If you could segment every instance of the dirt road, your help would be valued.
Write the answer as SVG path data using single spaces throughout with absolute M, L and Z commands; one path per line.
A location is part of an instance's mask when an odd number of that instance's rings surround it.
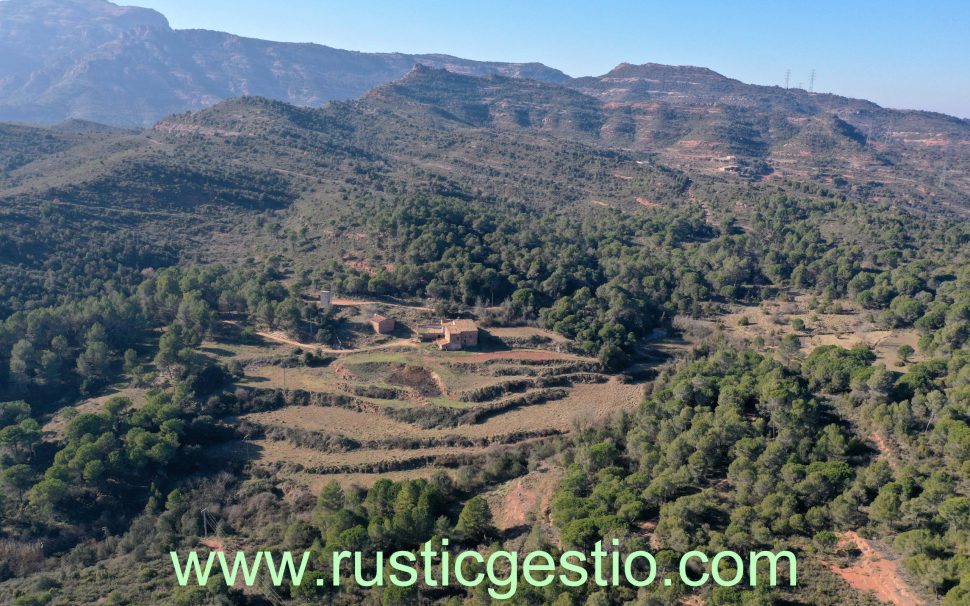
M 334 297 L 331 302 L 333 306 L 349 306 L 378 305 L 396 308 L 403 308 L 424 311 L 433 311 L 431 307 L 409 304 L 375 300 L 355 299 L 351 299 L 339 297 Z
M 312 350 L 324 354 L 333 354 L 337 355 L 363 352 L 404 346 L 409 347 L 415 347 L 417 344 L 408 339 L 399 339 L 386 343 L 358 348 L 339 349 L 335 349 L 323 347 L 317 344 L 307 343 L 303 343 L 285 336 L 285 334 L 275 331 L 256 331 L 258 335 L 268 340 L 275 342 L 289 345 L 306 350 Z

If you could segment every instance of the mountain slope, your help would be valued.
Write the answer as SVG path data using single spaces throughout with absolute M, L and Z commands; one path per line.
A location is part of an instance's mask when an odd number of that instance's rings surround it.
M 494 76 L 475 78 L 419 66 L 399 81 L 378 87 L 361 99 L 365 105 L 376 105 L 386 114 L 437 116 L 436 120 L 503 132 L 527 131 L 655 159 L 690 174 L 749 180 L 792 179 L 817 183 L 874 198 L 893 199 L 903 204 L 966 212 L 970 186 L 970 122 L 937 114 L 884 109 L 864 101 L 742 84 L 705 69 L 651 66 L 646 71 L 651 80 L 666 78 L 681 91 L 670 100 L 650 101 L 655 92 L 631 83 L 629 94 L 574 81 L 562 85 Z M 619 72 L 639 74 L 644 72 L 620 66 Z
M 737 172 L 748 175 L 763 175 L 775 172 L 828 180 L 845 176 L 832 171 L 846 171 L 853 177 L 884 182 L 912 183 L 947 182 L 948 177 L 961 180 L 960 188 L 966 190 L 967 159 L 970 148 L 970 121 L 932 112 L 887 109 L 869 101 L 796 89 L 746 84 L 704 68 L 653 64 L 635 65 L 623 63 L 602 76 L 572 79 L 565 85 L 601 101 L 609 107 L 622 108 L 629 116 L 626 128 L 628 147 L 659 153 L 668 163 L 713 172 Z
M 970 121 L 929 112 L 888 110 L 868 101 L 781 87 L 749 85 L 701 67 L 621 64 L 603 76 L 573 79 L 541 64 L 482 63 L 441 55 L 366 54 L 313 45 L 276 43 L 202 30 L 173 30 L 156 11 L 118 6 L 102 0 L 7 0 L 0 2 L 0 119 L 55 123 L 74 118 L 130 126 L 148 126 L 167 115 L 205 108 L 232 97 L 258 96 L 306 107 L 320 107 L 329 101 L 365 97 L 362 109 L 412 118 L 429 127 L 449 119 L 459 126 L 502 132 L 523 130 L 606 149 L 656 157 L 659 162 L 691 173 L 747 179 L 793 178 L 851 190 L 866 196 L 964 209 L 970 188 Z
M 234 98 L 201 111 L 171 116 L 148 131 L 123 131 L 76 123 L 50 128 L 0 125 L 0 294 L 11 293 L 0 312 L 53 303 L 70 294 L 90 294 L 107 275 L 88 276 L 84 269 L 59 261 L 92 242 L 104 243 L 102 264 L 119 280 L 134 284 L 143 268 L 168 265 L 179 261 L 236 264 L 248 258 L 267 260 L 283 256 L 298 267 L 320 267 L 349 255 L 367 257 L 380 245 L 376 236 L 363 237 L 361 222 L 401 199 L 448 198 L 463 203 L 518 205 L 544 215 L 565 215 L 573 219 L 614 209 L 640 211 L 637 195 L 671 205 L 683 199 L 684 176 L 654 165 L 639 165 L 625 155 L 527 128 L 508 131 L 478 126 L 450 117 L 433 105 L 388 103 L 375 92 L 357 101 L 332 102 L 323 108 L 303 108 L 259 97 Z M 435 69 L 431 75 L 475 85 L 479 79 Z M 507 87 L 533 90 L 536 82 L 504 78 Z
M 370 97 L 395 99 L 383 107 L 393 112 L 415 103 L 470 126 L 507 130 L 524 128 L 603 147 L 657 155 L 662 162 L 688 171 L 756 178 L 790 177 L 869 188 L 871 194 L 886 186 L 958 206 L 970 189 L 970 121 L 928 112 L 888 110 L 868 101 L 781 87 L 749 85 L 701 67 L 621 64 L 603 76 L 573 79 L 545 65 L 477 62 L 442 55 L 370 54 L 340 50 L 313 44 L 275 43 L 204 30 L 172 30 L 163 15 L 147 9 L 117 6 L 104 0 L 7 0 L 0 2 L 0 120 L 59 123 L 67 119 L 83 119 L 123 126 L 149 126 L 167 115 L 204 108 L 233 97 L 259 96 L 313 108 L 330 101 L 357 98 L 375 87 L 397 81 L 417 64 L 468 76 L 501 76 L 538 81 L 511 88 L 503 78 L 467 79 L 412 74 L 402 82 L 379 88 Z
M 614 105 L 554 84 L 497 76 L 479 78 L 418 66 L 399 81 L 379 86 L 356 101 L 331 102 L 322 108 L 303 108 L 255 96 L 229 100 L 197 112 L 172 115 L 148 131 L 121 131 L 77 122 L 49 129 L 7 125 L 1 126 L 0 221 L 23 227 L 9 241 L 7 263 L 29 268 L 38 294 L 49 277 L 60 278 L 51 242 L 66 246 L 91 236 L 85 225 L 99 224 L 98 237 L 112 229 L 149 249 L 164 249 L 169 263 L 185 255 L 202 262 L 272 257 L 280 252 L 281 238 L 299 237 L 300 249 L 286 251 L 300 265 L 317 266 L 347 255 L 366 257 L 376 243 L 358 239 L 360 218 L 401 197 L 437 195 L 464 201 L 500 201 L 576 218 L 608 207 L 624 212 L 638 212 L 644 207 L 694 207 L 712 223 L 745 198 L 819 189 L 922 216 L 956 209 L 966 214 L 964 178 L 957 174 L 941 187 L 934 176 L 917 173 L 922 158 L 901 147 L 880 150 L 852 123 L 832 115 L 767 117 L 750 109 L 720 105 L 705 118 L 679 121 L 674 113 L 632 105 Z M 696 160 L 703 153 L 725 162 L 763 162 L 762 178 L 743 178 L 742 171 L 714 170 Z M 64 215 L 62 224 L 44 217 Z
M 372 54 L 346 51 L 313 44 L 276 43 L 203 30 L 172 30 L 164 16 L 152 10 L 117 6 L 104 0 L 5 0 L 0 5 L 0 119 L 49 123 L 76 118 L 127 126 L 148 126 L 167 114 L 206 107 L 226 98 L 255 94 L 306 106 L 318 106 L 330 100 L 355 98 L 376 85 L 399 78 L 418 62 L 472 75 L 500 74 L 562 82 L 568 77 L 558 71 L 539 64 L 520 64 L 471 61 L 443 55 Z

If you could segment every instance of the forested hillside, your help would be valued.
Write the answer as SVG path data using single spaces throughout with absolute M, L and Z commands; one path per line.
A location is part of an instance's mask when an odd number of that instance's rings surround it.
M 148 131 L 0 125 L 0 602 L 19 604 L 117 604 L 490 603 L 486 592 L 422 587 L 420 593 L 355 587 L 258 590 L 220 587 L 175 589 L 167 552 L 192 548 L 312 549 L 321 570 L 333 549 L 395 550 L 446 537 L 467 548 L 589 549 L 599 537 L 654 549 L 667 569 L 688 549 L 792 549 L 803 563 L 795 589 L 524 587 L 513 604 L 670 604 L 693 593 L 707 604 L 874 604 L 838 572 L 856 562 L 846 537 L 878 543 L 899 559 L 899 579 L 926 603 L 966 604 L 970 593 L 967 548 L 970 529 L 970 232 L 959 185 L 872 183 L 868 173 L 721 171 L 668 160 L 616 125 L 622 112 L 585 93 L 551 84 L 494 76 L 481 79 L 421 68 L 360 98 L 311 110 L 251 96 L 165 119 Z M 543 398 L 561 397 L 578 383 L 642 384 L 644 401 L 613 416 L 489 449 L 477 460 L 441 457 L 421 469 L 359 465 L 370 483 L 339 482 L 331 460 L 358 449 L 407 450 L 408 435 L 362 445 L 361 439 L 299 427 L 274 441 L 332 457 L 297 470 L 314 481 L 298 489 L 282 480 L 292 461 L 263 465 L 271 440 L 246 416 L 298 407 L 374 414 L 382 422 L 440 432 L 537 403 L 513 399 L 540 384 Z M 343 310 L 358 300 L 396 312 L 477 319 L 485 329 L 530 329 L 531 365 L 457 358 L 438 361 L 439 380 L 416 381 L 403 360 L 414 351 L 429 359 L 439 353 L 397 341 L 365 343 L 360 319 Z M 839 116 L 814 117 L 779 141 L 764 142 L 707 123 L 691 131 L 716 145 L 722 136 L 763 160 L 795 144 L 819 144 L 833 164 L 881 153 Z M 915 343 L 888 367 L 867 344 L 805 346 L 827 316 L 850 317 L 873 330 L 913 335 Z M 547 508 L 501 529 L 492 509 L 497 491 L 532 474 L 552 479 Z M 808 301 L 804 318 L 775 322 L 762 337 L 733 338 L 724 319 L 740 308 L 747 316 L 774 301 Z M 322 377 L 322 368 L 339 377 L 340 398 L 292 386 L 300 377 Z M 473 449 L 490 440 L 438 433 L 433 448 Z M 539 345 L 569 358 L 565 376 L 544 368 Z M 899 147 L 894 171 L 917 170 L 927 159 Z M 462 416 L 451 408 L 486 399 L 490 389 L 510 397 Z M 497 331 L 482 355 L 516 348 L 516 340 Z M 462 374 L 462 363 L 497 381 L 484 386 Z M 371 356 L 354 368 L 339 363 L 350 349 Z M 654 365 L 659 344 L 677 344 L 677 355 Z M 322 289 L 351 301 L 318 306 Z M 413 391 L 425 391 L 421 406 L 400 406 Z M 269 337 L 288 346 L 285 356 L 267 346 Z M 395 371 L 374 381 L 384 363 Z M 229 348 L 254 354 L 242 362 Z

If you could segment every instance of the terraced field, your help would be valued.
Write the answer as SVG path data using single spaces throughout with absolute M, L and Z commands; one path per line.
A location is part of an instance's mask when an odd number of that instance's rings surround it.
M 258 347 L 231 348 L 213 344 L 207 350 L 241 362 L 246 370 L 237 387 L 246 393 L 247 410 L 240 418 L 247 439 L 225 445 L 214 455 L 253 458 L 257 466 L 296 485 L 314 490 L 330 479 L 366 485 L 383 473 L 411 477 L 478 462 L 500 449 L 528 447 L 636 407 L 642 396 L 642 386 L 602 372 L 595 360 L 565 353 L 535 349 L 511 349 L 477 352 L 441 352 L 431 346 L 412 346 L 345 353 L 315 367 L 293 364 L 292 348 L 271 344 L 261 352 Z

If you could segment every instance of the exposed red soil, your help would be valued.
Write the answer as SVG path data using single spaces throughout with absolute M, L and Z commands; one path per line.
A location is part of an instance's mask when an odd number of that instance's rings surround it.
M 343 261 L 345 265 L 356 270 L 363 271 L 367 273 L 372 275 L 376 273 L 376 271 L 370 264 L 365 261 L 356 259 L 346 259 L 346 257 Z
M 877 432 L 873 432 L 870 437 L 872 439 L 876 446 L 881 458 L 887 462 L 891 469 L 898 472 L 898 458 L 893 450 L 884 439 L 882 435 Z
M 655 533 L 658 523 L 658 517 L 642 522 L 639 526 L 641 533 L 648 541 L 652 549 L 658 550 L 662 548 L 661 544 Z
M 434 376 L 434 373 L 423 367 L 407 365 L 400 365 L 395 367 L 387 379 L 388 383 L 412 388 L 421 396 L 426 398 L 431 397 L 437 397 L 442 395 L 441 382 L 440 378 Z
M 214 536 L 201 539 L 200 542 L 203 545 L 207 547 L 211 550 L 218 552 L 224 552 L 226 548 L 225 544 L 223 540 Z
M 839 533 L 840 544 L 857 548 L 862 554 L 851 566 L 842 568 L 834 564 L 830 565 L 830 570 L 841 578 L 854 589 L 861 592 L 871 592 L 877 599 L 898 606 L 922 606 L 927 604 L 902 578 L 898 561 L 887 559 L 874 548 L 871 543 L 853 531 Z
M 560 469 L 556 468 L 541 467 L 527 475 L 511 481 L 505 494 L 495 512 L 494 519 L 497 528 L 502 529 L 512 528 L 530 523 L 530 514 L 534 515 L 536 519 L 541 519 L 547 514 L 550 508 L 552 499 L 562 474 Z

